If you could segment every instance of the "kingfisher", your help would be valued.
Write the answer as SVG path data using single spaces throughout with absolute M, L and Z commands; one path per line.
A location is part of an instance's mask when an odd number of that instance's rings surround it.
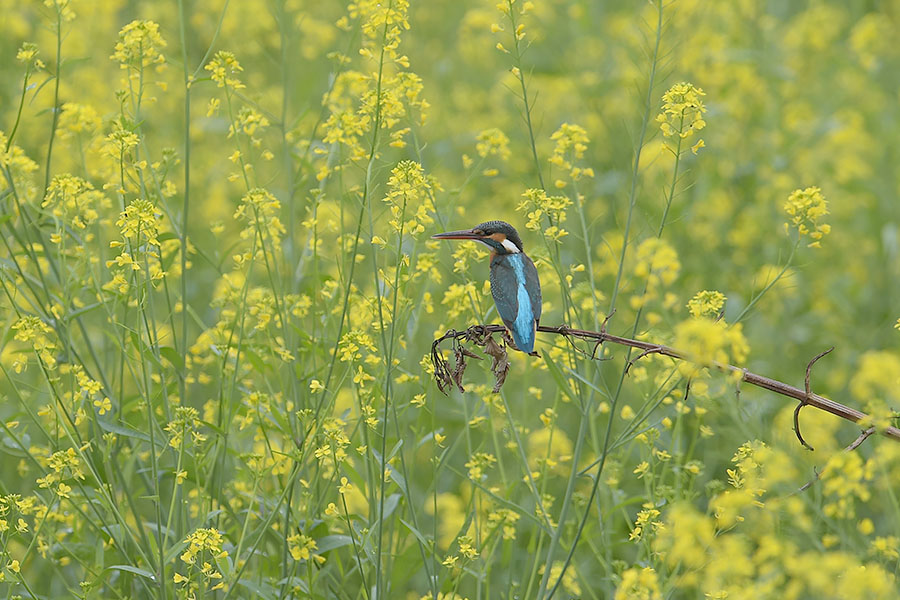
M 517 349 L 528 354 L 537 355 L 534 351 L 535 335 L 540 320 L 542 300 L 540 284 L 536 268 L 532 260 L 524 253 L 522 240 L 516 230 L 504 221 L 495 220 L 482 223 L 471 229 L 447 232 L 433 235 L 432 239 L 472 240 L 483 244 L 490 248 L 490 282 L 491 292 L 499 315 L 512 336 Z

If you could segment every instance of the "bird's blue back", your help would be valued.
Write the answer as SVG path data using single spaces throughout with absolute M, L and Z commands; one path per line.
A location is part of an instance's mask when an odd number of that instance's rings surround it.
M 523 253 L 494 255 L 491 264 L 491 290 L 499 315 L 511 333 L 518 349 L 530 354 L 534 347 L 536 329 L 541 313 L 541 294 L 537 271 L 531 259 Z

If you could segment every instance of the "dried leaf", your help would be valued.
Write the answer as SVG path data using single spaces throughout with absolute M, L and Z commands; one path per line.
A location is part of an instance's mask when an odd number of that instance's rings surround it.
M 465 347 L 460 346 L 460 350 L 465 356 L 474 358 L 478 360 L 482 360 L 482 357 L 465 348 Z
M 455 365 L 451 375 L 452 379 L 455 383 L 460 392 L 465 392 L 462 382 L 463 377 L 466 367 L 466 355 L 468 352 L 460 345 L 456 347 L 455 356 Z
M 496 379 L 495 385 L 493 389 L 493 393 L 498 393 L 503 385 L 509 370 L 510 365 L 508 359 L 506 349 L 495 341 L 492 336 L 488 336 L 484 345 L 484 351 L 493 358 L 491 369 Z
M 434 369 L 434 376 L 439 390 L 446 395 L 452 383 L 450 373 L 447 364 L 438 348 L 440 341 L 435 341 L 432 346 L 431 358 Z

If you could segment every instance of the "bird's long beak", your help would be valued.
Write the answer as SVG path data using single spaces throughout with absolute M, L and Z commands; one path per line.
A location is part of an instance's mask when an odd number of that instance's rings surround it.
M 484 238 L 484 235 L 475 233 L 474 230 L 468 229 L 470 230 L 461 230 L 441 233 L 433 235 L 431 239 L 444 239 L 467 240 L 479 240 Z

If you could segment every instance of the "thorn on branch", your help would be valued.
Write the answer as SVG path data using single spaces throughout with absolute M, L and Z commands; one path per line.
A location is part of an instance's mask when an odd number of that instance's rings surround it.
M 808 489 L 816 482 L 820 479 L 820 474 L 815 467 L 813 467 L 814 473 L 814 478 L 809 481 L 798 489 L 794 494 L 798 494 Z
M 801 400 L 796 407 L 793 414 L 793 429 L 798 439 L 802 446 L 810 451 L 814 451 L 813 447 L 805 441 L 801 433 L 799 422 L 799 418 L 800 410 L 807 404 L 805 400 Z
M 875 426 L 871 426 L 861 432 L 859 436 L 849 445 L 844 450 L 844 452 L 850 452 L 855 450 L 860 447 L 863 443 L 877 431 Z M 821 475 L 814 466 L 814 471 L 815 477 L 811 480 L 799 488 L 795 494 L 800 493 L 808 489 L 817 481 L 821 478 Z
M 820 353 L 811 359 L 808 364 L 806 368 L 805 379 L 805 386 L 806 394 L 811 395 L 810 382 L 811 368 L 818 360 L 833 351 L 835 348 L 833 345 L 832 347 Z
M 600 334 L 605 334 L 607 331 L 607 326 L 610 319 L 614 316 L 616 312 L 616 310 L 614 307 L 611 312 L 607 314 L 602 323 L 600 329 Z
M 650 348 L 645 350 L 635 358 L 629 361 L 625 368 L 625 374 L 627 375 L 631 368 L 636 362 L 642 358 L 651 354 L 655 354 L 663 352 L 663 348 L 659 346 L 656 347 Z
M 810 383 L 811 370 L 814 364 L 820 359 L 834 350 L 834 345 L 832 347 L 818 354 L 809 361 L 806 368 L 805 377 L 805 391 L 806 397 L 800 401 L 794 411 L 793 418 L 793 429 L 798 439 L 802 445 L 810 451 L 814 451 L 813 447 L 805 441 L 801 433 L 799 422 L 799 415 L 802 408 L 807 404 L 812 393 Z
M 847 451 L 851 451 L 856 449 L 877 431 L 875 426 L 871 426 L 865 430 L 861 432 L 861 433 L 854 442 L 849 445 L 845 450 Z

